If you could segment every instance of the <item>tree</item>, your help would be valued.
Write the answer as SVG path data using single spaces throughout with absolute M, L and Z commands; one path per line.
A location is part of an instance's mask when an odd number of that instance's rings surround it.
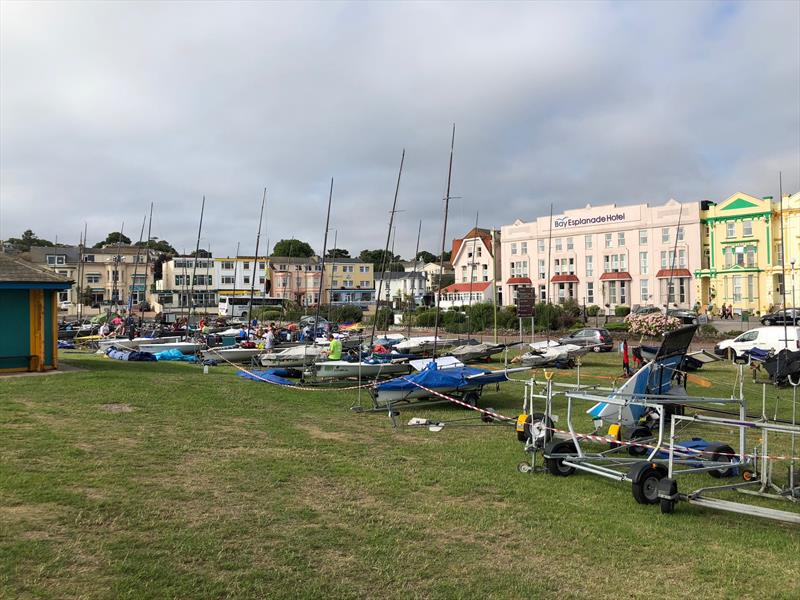
M 200 248 L 200 249 L 196 251 L 191 251 L 190 256 L 194 257 L 196 256 L 200 258 L 212 258 L 212 253 L 204 249 Z
M 422 250 L 418 253 L 416 257 L 417 260 L 420 260 L 425 263 L 430 263 L 436 261 L 436 256 L 430 252 Z
M 92 247 L 97 248 L 101 248 L 106 245 L 115 245 L 119 243 L 121 244 L 130 245 L 132 240 L 120 232 L 115 231 L 108 234 L 105 240 L 97 243 Z
M 334 259 L 339 258 L 350 258 L 350 254 L 348 250 L 344 249 L 335 248 L 328 250 L 326 254 L 326 258 Z
M 42 246 L 51 247 L 55 245 L 52 242 L 48 240 L 38 238 L 32 230 L 28 229 L 23 232 L 21 238 L 10 238 L 6 241 L 15 249 L 20 252 L 29 252 L 32 246 Z
M 383 250 L 362 250 L 359 256 L 360 261 L 372 263 L 376 272 L 381 272 L 384 266 L 384 256 L 387 260 L 387 267 L 389 263 L 402 260 L 400 256 L 391 254 L 391 252 L 386 252 Z
M 160 240 L 157 238 L 152 238 L 149 245 L 149 249 L 159 253 L 170 254 L 174 255 L 178 254 L 176 250 L 165 240 Z M 141 247 L 148 247 L 146 240 L 141 242 L 136 242 L 135 245 Z
M 446 250 L 443 254 L 445 262 L 449 262 L 451 258 L 451 252 Z M 435 258 L 435 262 L 439 263 L 441 255 L 436 257 Z
M 300 257 L 307 258 L 315 255 L 313 248 L 306 242 L 294 239 L 282 239 L 274 245 L 272 253 L 273 256 L 289 257 Z

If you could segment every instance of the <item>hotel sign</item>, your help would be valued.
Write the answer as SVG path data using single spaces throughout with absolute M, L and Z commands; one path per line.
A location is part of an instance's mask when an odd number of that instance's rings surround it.
M 553 224 L 553 229 L 564 229 L 568 228 L 602 224 L 607 223 L 614 223 L 624 221 L 627 216 L 622 212 L 612 213 L 590 217 L 567 217 L 565 216 L 554 219 Z

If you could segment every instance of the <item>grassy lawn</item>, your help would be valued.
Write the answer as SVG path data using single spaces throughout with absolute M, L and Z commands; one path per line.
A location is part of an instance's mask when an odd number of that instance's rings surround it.
M 215 367 L 205 376 L 198 367 L 182 364 L 122 363 L 92 356 L 62 354 L 63 360 L 85 370 L 53 376 L 0 378 L 0 598 L 173 598 L 424 597 L 465 598 L 598 597 L 685 598 L 800 597 L 800 528 L 680 504 L 675 515 L 661 515 L 657 508 L 635 504 L 628 486 L 583 474 L 565 478 L 516 472 L 516 464 L 526 458 L 511 428 L 465 421 L 437 433 L 404 427 L 393 430 L 385 414 L 352 414 L 355 391 L 294 391 L 236 378 L 229 367 Z M 733 368 L 718 362 L 701 370 L 691 392 L 729 396 L 733 383 Z M 506 382 L 498 392 L 487 390 L 483 403 L 513 417 L 522 405 L 522 385 Z M 619 371 L 618 354 L 586 356 L 584 373 L 606 386 Z M 413 416 L 460 419 L 470 414 L 453 407 L 403 411 L 402 422 Z M 760 386 L 747 385 L 752 412 L 760 412 Z M 791 393 L 781 390 L 778 412 L 785 417 Z M 768 408 L 775 407 L 775 390 L 769 389 Z M 558 380 L 567 381 L 575 372 L 558 372 Z

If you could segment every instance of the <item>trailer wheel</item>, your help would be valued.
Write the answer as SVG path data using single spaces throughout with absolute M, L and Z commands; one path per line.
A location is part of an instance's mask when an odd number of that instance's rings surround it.
M 642 462 L 634 465 L 629 472 L 629 477 L 632 483 L 632 494 L 637 503 L 642 504 L 655 504 L 659 502 L 659 495 L 658 490 L 660 481 L 667 476 L 667 470 L 661 465 L 654 463 Z
M 520 473 L 527 474 L 532 472 L 532 469 L 530 464 L 526 462 L 521 462 L 517 465 L 517 469 Z
M 545 465 L 548 472 L 555 476 L 565 477 L 571 475 L 575 472 L 575 468 L 571 466 L 564 464 L 563 457 L 554 457 L 550 458 L 545 458 Z M 577 452 L 573 441 L 557 441 L 549 444 L 545 450 L 545 456 L 552 454 L 573 454 Z
M 634 441 L 638 439 L 643 439 L 651 437 L 651 432 L 649 428 L 642 426 L 638 426 L 633 431 L 628 441 Z M 648 453 L 649 449 L 645 447 L 637 446 L 628 446 L 628 455 L 635 457 L 643 456 Z
M 706 452 L 712 455 L 710 460 L 714 462 L 732 462 L 736 459 L 734 450 L 727 444 L 714 443 L 716 444 L 711 444 L 706 448 Z M 709 475 L 715 478 L 731 477 L 736 474 L 737 470 L 735 466 L 730 468 L 716 469 L 709 471 Z
M 662 514 L 673 514 L 677 501 L 677 482 L 673 479 L 666 477 L 659 482 L 658 491 L 660 502 L 660 509 Z
M 523 426 L 522 441 L 527 443 L 534 442 L 536 446 L 541 448 L 552 440 L 553 434 L 553 421 L 543 413 L 535 412 L 527 417 Z
M 462 399 L 463 402 L 473 407 L 477 406 L 479 398 L 479 394 L 473 390 L 469 392 L 465 393 Z

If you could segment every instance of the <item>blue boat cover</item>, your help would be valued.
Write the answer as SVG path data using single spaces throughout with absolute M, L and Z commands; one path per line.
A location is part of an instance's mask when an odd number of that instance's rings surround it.
M 185 355 L 176 349 L 172 349 L 159 352 L 154 354 L 156 361 L 174 361 L 197 362 L 198 358 L 194 355 Z
M 57 345 L 58 349 L 74 349 L 76 348 L 74 343 L 70 341 L 66 340 L 58 340 Z
M 294 386 L 295 383 L 281 375 L 289 373 L 286 369 L 269 369 L 267 370 L 256 370 L 248 372 L 244 371 L 237 372 L 237 376 L 256 381 L 264 382 L 268 382 L 281 385 Z
M 464 366 L 438 369 L 436 363 L 431 361 L 424 369 L 416 373 L 403 377 L 399 377 L 380 384 L 376 387 L 380 391 L 412 391 L 418 389 L 418 384 L 427 388 L 437 390 L 459 390 L 469 387 L 481 386 L 486 384 L 503 382 L 507 380 L 506 374 L 502 372 L 496 373 L 487 370 Z M 469 377 L 482 374 L 481 378 L 469 379 Z

